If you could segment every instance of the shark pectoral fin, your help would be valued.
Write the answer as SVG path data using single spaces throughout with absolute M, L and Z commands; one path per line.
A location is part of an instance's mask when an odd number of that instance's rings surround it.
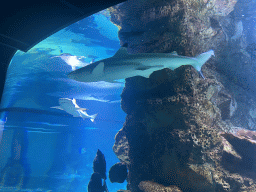
M 117 58 L 121 58 L 127 55 L 128 55 L 127 48 L 125 47 L 121 47 L 115 54 L 113 57 Z
M 93 69 L 92 74 L 95 75 L 100 75 L 104 73 L 104 62 L 101 62 Z
M 201 70 L 200 69 L 199 73 L 204 80 L 205 78 Z
M 62 106 L 53 106 L 55 107 L 49 107 L 52 108 L 63 110 L 61 107 Z
M 84 118 L 80 111 L 78 111 L 78 115 L 74 116 L 75 117 L 80 117 L 84 119 Z
M 89 109 L 83 108 L 78 108 L 75 110 L 82 111 L 88 110 Z

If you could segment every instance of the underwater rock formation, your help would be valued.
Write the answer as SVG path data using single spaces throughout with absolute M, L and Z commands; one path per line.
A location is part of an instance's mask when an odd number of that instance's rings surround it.
M 254 133 L 242 131 L 240 127 L 246 128 L 251 130 L 256 129 L 256 102 L 254 96 L 244 90 L 246 79 L 255 77 L 247 77 L 240 81 L 250 69 L 253 73 L 252 66 L 242 65 L 248 61 L 250 56 L 245 50 L 246 45 L 240 17 L 235 20 L 234 7 L 237 1 L 201 0 L 197 1 L 191 0 L 156 1 L 152 0 L 144 1 L 130 1 L 111 7 L 111 20 L 120 27 L 119 36 L 121 44 L 128 44 L 129 53 L 148 52 L 168 52 L 177 51 L 180 55 L 193 56 L 210 49 L 216 50 L 216 57 L 204 65 L 202 69 L 206 79 L 202 80 L 192 66 L 182 66 L 174 70 L 166 69 L 153 72 L 149 78 L 137 77 L 127 78 L 124 90 L 122 94 L 121 107 L 127 115 L 123 128 L 117 133 L 113 149 L 120 161 L 126 164 L 128 168 L 127 187 L 131 192 L 140 192 L 144 190 L 139 183 L 146 181 L 167 187 L 174 184 L 184 192 L 192 192 L 256 191 L 256 175 L 249 170 L 254 168 L 254 147 L 253 143 Z M 247 151 L 242 152 L 236 142 L 246 145 L 253 151 L 251 155 L 246 155 Z M 246 136 L 237 135 L 246 132 Z M 240 131 L 235 131 L 238 127 Z M 236 164 L 236 169 L 232 168 Z
M 94 172 L 91 176 L 88 186 L 88 192 L 105 192 L 105 187 L 106 186 L 102 185 L 102 179 L 100 174 L 96 172 Z
M 220 135 L 225 138 L 226 142 L 232 146 L 233 147 L 225 147 L 224 150 L 223 156 L 223 160 L 222 162 L 227 169 L 231 169 L 234 172 L 244 172 L 244 171 L 248 172 L 249 171 L 252 175 L 256 170 L 256 132 L 242 129 L 237 129 L 239 130 L 235 130 L 235 133 L 221 133 Z
M 255 48 L 251 49 L 251 44 L 255 44 L 256 39 L 255 24 L 248 25 L 248 23 L 254 23 L 254 15 L 249 18 L 245 18 L 252 9 L 254 14 L 256 3 L 252 1 L 222 0 L 176 0 L 166 1 L 162 0 L 158 1 L 153 0 L 139 1 L 130 0 L 126 2 L 110 8 L 111 14 L 111 21 L 120 27 L 119 36 L 122 45 L 128 42 L 128 50 L 130 53 L 147 52 L 169 52 L 176 51 L 180 55 L 193 56 L 211 49 L 215 50 L 216 60 L 215 66 L 232 81 L 241 86 L 245 89 L 249 89 L 255 93 L 256 89 L 255 80 L 256 76 L 255 69 L 256 53 Z M 203 66 L 203 73 L 206 67 L 208 66 Z
M 115 143 L 113 147 L 113 151 L 114 151 L 118 158 L 121 162 L 125 162 L 127 165 L 131 162 L 129 162 L 128 151 L 128 141 L 126 137 L 124 131 L 123 133 L 122 128 L 115 137 Z
M 189 66 L 183 66 L 174 70 L 166 69 L 154 72 L 148 79 L 146 78 L 137 77 L 126 79 L 126 84 L 122 94 L 121 108 L 127 113 L 126 121 L 122 129 L 117 133 L 115 146 L 113 148 L 123 149 L 116 151 L 119 158 L 127 160 L 128 172 L 128 189 L 134 192 L 142 192 L 138 185 L 142 181 L 153 181 L 165 186 L 175 185 L 185 192 L 192 191 L 198 192 L 213 191 L 243 191 L 242 189 L 252 191 L 256 189 L 254 174 L 249 173 L 246 166 L 247 173 L 237 173 L 225 166 L 230 155 L 232 155 L 230 166 L 234 163 L 243 165 L 244 161 L 250 159 L 250 156 L 245 157 L 236 150 L 236 145 L 226 139 L 220 133 L 224 132 L 227 134 L 235 130 L 230 120 L 238 118 L 241 104 L 234 104 L 234 97 L 213 75 L 211 79 L 204 80 L 199 77 L 198 73 Z M 246 136 L 254 138 L 254 133 L 250 132 Z M 240 130 L 237 134 L 246 134 Z M 238 109 L 232 111 L 235 105 Z
M 106 180 L 107 176 L 106 178 L 106 162 L 104 154 L 98 149 L 95 157 L 93 161 L 93 171 L 100 174 L 101 178 L 105 180 Z
M 216 18 L 227 15 L 233 10 L 237 0 L 229 0 L 225 1 L 219 0 L 178 0 L 166 1 L 162 0 L 158 1 L 153 0 L 141 1 L 135 1 L 131 0 L 110 8 L 112 22 L 120 27 L 119 38 L 121 42 L 121 45 L 128 43 L 130 53 L 147 52 L 168 52 L 177 51 L 179 55 L 193 56 L 214 47 L 219 40 L 224 38 L 225 35 L 223 34 Z M 218 23 L 214 25 L 214 21 Z
M 163 185 L 161 185 L 157 183 L 149 181 L 142 181 L 141 183 L 140 181 L 139 187 L 142 191 L 147 192 L 182 192 L 178 187 L 174 186 L 170 186 L 166 187 Z
M 219 46 L 214 49 L 216 57 L 216 66 L 220 72 L 225 75 L 232 81 L 247 90 L 251 91 L 255 94 L 256 90 L 255 77 L 256 79 L 255 66 L 255 47 L 254 45 L 256 40 L 255 37 L 255 29 L 254 18 L 249 16 L 249 10 L 251 9 L 255 10 L 256 3 L 252 1 L 238 1 L 233 11 L 226 17 L 218 17 L 217 20 L 220 25 L 225 36 L 225 40 L 219 43 Z
M 143 79 L 139 77 L 127 79 L 125 88 L 122 94 L 122 100 L 121 105 L 123 109 L 128 115 L 123 129 L 119 131 L 116 138 L 124 134 L 128 141 L 129 149 L 128 154 L 130 163 L 128 166 L 128 178 L 129 182 L 128 186 L 131 191 L 141 191 L 137 188 L 140 181 L 153 180 L 165 185 L 176 185 L 183 191 L 214 191 L 212 176 L 213 166 L 205 161 L 206 154 L 214 150 L 217 145 L 221 140 L 217 133 L 218 127 L 216 124 L 216 119 L 220 118 L 220 111 L 216 113 L 214 107 L 211 102 L 205 99 L 205 94 L 203 90 L 207 83 L 200 79 L 196 71 L 191 72 L 191 66 L 184 66 L 173 71 L 166 69 L 152 73 L 149 79 Z M 142 83 L 147 84 L 149 86 L 142 86 Z M 197 81 L 193 81 L 193 77 L 197 79 Z
M 127 167 L 125 163 L 119 163 L 121 162 L 117 163 L 110 168 L 109 173 L 109 178 L 112 183 L 116 182 L 118 183 L 122 183 L 126 180 L 127 176 Z

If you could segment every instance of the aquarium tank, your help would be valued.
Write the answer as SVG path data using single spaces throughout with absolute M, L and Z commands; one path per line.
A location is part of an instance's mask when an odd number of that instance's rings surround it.
M 256 192 L 256 25 L 256 1 L 252 0 L 129 0 L 83 19 L 59 31 L 42 41 L 27 52 L 17 51 L 9 65 L 1 105 L 0 138 L 0 191 L 91 192 L 158 192 L 166 191 L 185 192 Z

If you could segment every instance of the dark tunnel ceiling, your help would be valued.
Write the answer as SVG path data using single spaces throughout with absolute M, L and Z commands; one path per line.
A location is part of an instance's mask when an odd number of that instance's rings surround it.
M 0 100 L 2 96 L 5 80 L 7 68 L 13 56 L 17 50 L 27 51 L 35 45 L 47 37 L 71 24 L 95 13 L 124 1 L 125 0 L 91 0 L 87 1 L 75 0 L 56 0 L 32 1 L 25 0 L 21 1 L 5 1 L 3 5 L 0 8 L 0 68 Z

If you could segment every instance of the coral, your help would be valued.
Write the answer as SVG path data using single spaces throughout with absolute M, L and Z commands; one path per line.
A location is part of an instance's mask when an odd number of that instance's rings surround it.
M 139 187 L 142 191 L 147 192 L 183 192 L 176 186 L 169 186 L 167 187 L 163 185 L 150 181 L 142 181 L 139 183 Z

